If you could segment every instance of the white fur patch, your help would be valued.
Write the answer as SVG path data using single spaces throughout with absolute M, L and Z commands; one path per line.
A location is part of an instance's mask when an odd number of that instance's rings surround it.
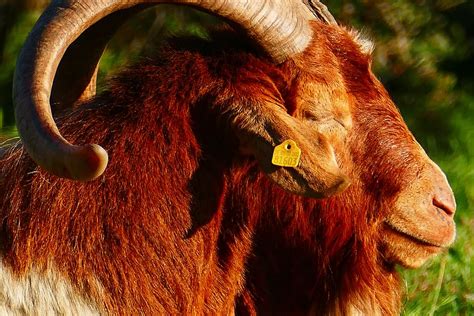
M 375 48 L 375 45 L 373 41 L 369 39 L 367 35 L 362 32 L 358 31 L 354 29 L 349 29 L 349 33 L 353 38 L 354 40 L 358 45 L 362 53 L 366 55 L 372 55 L 373 52 Z
M 98 308 L 92 303 L 77 293 L 70 284 L 53 269 L 49 269 L 44 273 L 40 273 L 36 271 L 32 271 L 24 277 L 20 278 L 16 277 L 12 272 L 10 268 L 5 265 L 2 258 L 0 256 L 0 315 L 100 315 Z

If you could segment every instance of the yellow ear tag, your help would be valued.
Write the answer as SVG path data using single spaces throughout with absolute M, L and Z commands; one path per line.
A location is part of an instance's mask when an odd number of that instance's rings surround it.
M 298 166 L 300 159 L 301 155 L 301 151 L 298 147 L 295 141 L 291 140 L 286 140 L 281 144 L 275 147 L 274 150 L 272 160 L 272 164 L 277 166 L 288 167 L 292 167 L 294 168 Z

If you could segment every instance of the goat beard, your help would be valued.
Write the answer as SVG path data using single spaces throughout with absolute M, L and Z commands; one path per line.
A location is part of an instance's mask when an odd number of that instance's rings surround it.
M 250 212 L 258 212 L 260 216 L 255 235 L 254 254 L 249 258 L 246 288 L 240 299 L 240 308 L 253 309 L 258 313 L 323 314 L 352 314 L 357 313 L 376 315 L 384 314 L 395 315 L 399 313 L 402 293 L 399 277 L 395 269 L 395 264 L 384 259 L 380 240 L 382 211 L 377 214 L 367 214 L 367 210 L 381 210 L 375 199 L 370 201 L 355 188 L 350 188 L 344 193 L 332 198 L 320 200 L 306 198 L 286 193 L 272 183 L 255 168 L 247 166 L 234 172 L 236 183 L 230 186 L 229 192 L 242 196 L 232 198 L 246 205 Z

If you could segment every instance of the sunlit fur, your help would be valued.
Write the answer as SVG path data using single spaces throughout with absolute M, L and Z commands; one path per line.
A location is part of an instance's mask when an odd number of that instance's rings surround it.
M 441 172 L 430 168 L 434 165 L 414 139 L 388 94 L 370 70 L 371 58 L 360 46 L 351 33 L 344 30 L 320 27 L 325 31 L 319 32 L 312 45 L 302 56 L 302 64 L 310 60 L 321 66 L 321 85 L 338 84 L 337 76 L 323 77 L 335 67 L 344 79 L 338 83 L 343 85 L 349 96 L 350 110 L 352 114 L 352 127 L 343 141 L 335 142 L 335 150 L 339 160 L 352 181 L 352 185 L 344 192 L 334 197 L 322 200 L 314 200 L 286 194 L 259 175 L 252 177 L 253 169 L 241 169 L 235 173 L 235 188 L 228 187 L 235 200 L 232 204 L 239 205 L 239 210 L 263 214 L 255 231 L 254 251 L 249 258 L 246 290 L 239 298 L 238 311 L 242 314 L 285 315 L 398 315 L 400 311 L 401 286 L 395 264 L 416 267 L 440 251 L 439 247 L 432 247 L 387 229 L 386 218 L 400 212 L 394 205 L 401 193 L 406 191 L 407 204 L 413 204 L 412 217 L 423 219 L 416 205 L 431 204 L 433 187 L 447 185 Z M 448 215 L 439 216 L 433 212 L 432 217 L 438 219 L 440 227 L 446 223 L 449 234 L 446 244 L 452 243 L 454 224 Z M 405 227 L 407 232 L 417 232 L 418 227 Z M 426 178 L 432 179 L 432 183 L 423 183 Z M 411 190 L 411 185 L 416 186 L 415 194 Z M 437 226 L 432 226 L 435 235 Z M 426 224 L 418 221 L 420 227 Z
M 98 143 L 108 150 L 111 162 L 103 177 L 91 183 L 79 183 L 50 176 L 38 168 L 21 148 L 12 148 L 0 161 L 1 252 L 5 268 L 18 279 L 37 273 L 46 280 L 52 268 L 77 294 L 77 304 L 88 302 L 102 313 L 131 315 L 140 314 L 230 314 L 234 312 L 272 314 L 394 314 L 398 312 L 400 301 L 399 281 L 392 262 L 385 258 L 382 223 L 396 194 L 420 168 L 417 146 L 387 94 L 369 70 L 370 59 L 344 28 L 314 23 L 315 37 L 307 51 L 277 67 L 255 47 L 232 32 L 217 33 L 212 40 L 182 39 L 172 44 L 155 59 L 142 62 L 118 76 L 106 92 L 71 112 L 64 113 L 57 118 L 62 134 L 75 144 Z M 243 155 L 225 110 L 229 101 L 242 100 L 278 99 L 284 101 L 285 109 L 309 128 L 324 129 L 334 146 L 339 163 L 352 180 L 351 187 L 336 197 L 320 200 L 300 197 L 283 191 L 260 171 L 253 157 Z M 330 120 L 325 126 L 306 118 L 300 89 L 321 94 L 322 100 L 337 101 L 334 115 L 340 123 Z M 312 78 L 322 85 L 305 88 L 305 78 Z

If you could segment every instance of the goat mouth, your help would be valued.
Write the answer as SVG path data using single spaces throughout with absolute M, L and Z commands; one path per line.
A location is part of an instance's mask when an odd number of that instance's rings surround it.
M 440 244 L 433 242 L 432 242 L 414 234 L 408 232 L 394 225 L 388 221 L 384 221 L 385 225 L 390 231 L 399 236 L 403 238 L 407 239 L 416 244 L 425 248 L 428 248 L 434 252 L 438 252 L 446 248 L 446 247 Z

